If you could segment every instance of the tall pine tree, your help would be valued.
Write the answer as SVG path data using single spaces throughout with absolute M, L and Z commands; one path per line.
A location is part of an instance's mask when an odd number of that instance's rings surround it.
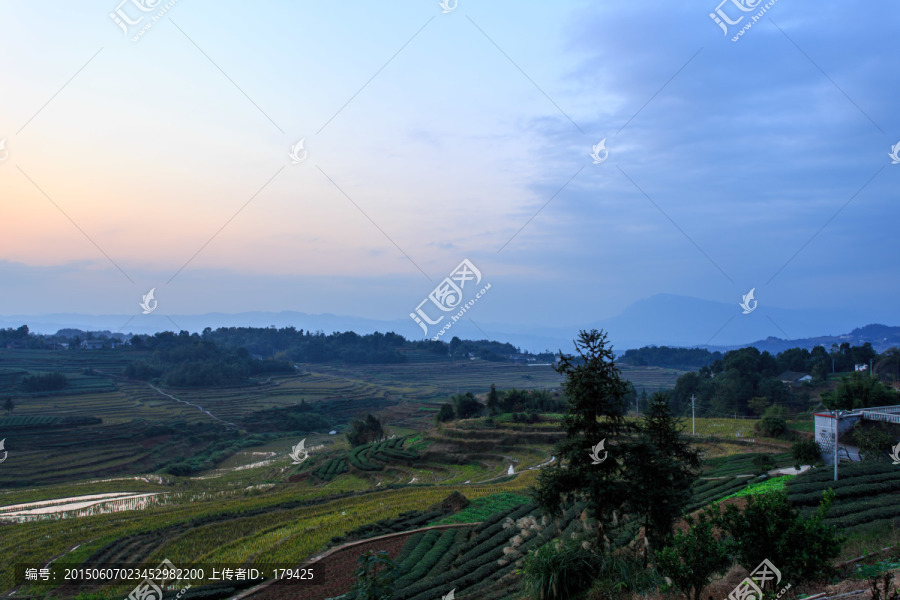
M 597 539 L 601 541 L 607 525 L 619 517 L 616 513 L 624 504 L 629 494 L 629 486 L 624 477 L 623 446 L 636 427 L 625 421 L 627 384 L 615 364 L 613 351 L 603 331 L 581 331 L 575 343 L 577 356 L 565 356 L 560 351 L 561 358 L 555 369 L 566 378 L 564 388 L 567 404 L 564 422 L 566 437 L 556 445 L 557 463 L 541 470 L 535 496 L 542 508 L 551 515 L 558 515 L 567 503 L 578 500 L 585 500 L 590 516 L 597 520 Z M 591 450 L 602 441 L 605 447 L 597 454 L 602 461 L 595 465 Z
M 640 423 L 638 435 L 628 447 L 624 457 L 627 467 L 625 474 L 630 491 L 626 504 L 626 512 L 640 517 L 649 546 L 655 551 L 666 545 L 671 539 L 673 525 L 691 498 L 691 486 L 699 475 L 700 458 L 697 451 L 692 449 L 689 442 L 682 433 L 684 423 L 672 415 L 668 393 L 656 392 L 650 397 L 648 409 Z

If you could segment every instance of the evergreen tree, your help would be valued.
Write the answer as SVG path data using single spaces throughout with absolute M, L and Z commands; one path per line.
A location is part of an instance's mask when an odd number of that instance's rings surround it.
M 438 424 L 449 421 L 453 420 L 455 415 L 453 407 L 450 403 L 443 403 L 440 407 L 435 419 L 436 424 Z
M 578 357 L 562 355 L 555 369 L 566 378 L 564 388 L 567 404 L 564 422 L 566 437 L 557 444 L 554 454 L 560 459 L 556 464 L 541 470 L 535 497 L 543 509 L 552 515 L 560 514 L 563 504 L 578 499 L 585 499 L 590 515 L 598 520 L 597 537 L 601 542 L 605 527 L 626 502 L 630 489 L 622 474 L 624 465 L 621 445 L 628 434 L 635 431 L 635 427 L 624 420 L 627 386 L 614 362 L 614 356 L 605 333 L 593 330 L 589 332 L 581 331 L 575 345 Z M 598 464 L 592 464 L 591 450 L 600 442 L 604 442 L 605 459 Z
M 691 486 L 699 475 L 700 460 L 698 453 L 682 435 L 683 421 L 672 416 L 667 393 L 657 392 L 650 397 L 647 412 L 640 425 L 640 431 L 634 443 L 630 444 L 625 459 L 626 464 L 625 477 L 630 488 L 626 508 L 641 519 L 647 540 L 654 551 L 663 547 L 671 538 L 673 524 L 691 499 Z
M 382 424 L 380 420 L 372 414 L 368 414 L 365 420 L 354 420 L 350 425 L 350 431 L 346 434 L 349 444 L 353 447 L 376 441 L 384 437 L 384 433 Z
M 491 384 L 490 392 L 489 392 L 487 400 L 487 407 L 489 416 L 493 416 L 499 412 L 500 399 L 495 384 Z
M 452 397 L 452 402 L 454 407 L 455 417 L 458 419 L 466 419 L 479 416 L 483 412 L 484 407 L 474 396 L 470 391 L 464 394 L 457 394 Z

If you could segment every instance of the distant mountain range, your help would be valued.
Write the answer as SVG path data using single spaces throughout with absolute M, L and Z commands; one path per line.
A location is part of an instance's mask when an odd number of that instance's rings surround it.
M 821 336 L 801 339 L 785 340 L 773 337 L 738 346 L 706 347 L 711 351 L 725 351 L 743 347 L 752 346 L 762 351 L 769 351 L 772 355 L 787 349 L 797 347 L 811 349 L 816 346 L 824 346 L 827 350 L 834 344 L 848 343 L 852 346 L 860 346 L 867 342 L 871 343 L 874 349 L 879 353 L 891 347 L 900 347 L 900 327 L 872 324 L 863 327 L 854 329 L 850 333 L 836 336 Z
M 441 339 L 448 341 L 455 335 L 463 339 L 494 339 L 534 352 L 563 350 L 570 353 L 573 349 L 572 341 L 581 329 L 602 329 L 607 331 L 616 353 L 648 345 L 694 347 L 722 351 L 751 345 L 774 353 L 790 347 L 810 347 L 846 342 L 856 345 L 869 341 L 877 351 L 900 345 L 900 327 L 870 324 L 874 322 L 896 322 L 896 315 L 872 315 L 860 310 L 810 309 L 787 309 L 767 306 L 761 303 L 750 314 L 743 314 L 737 302 L 730 304 L 671 294 L 658 294 L 634 303 L 618 315 L 592 322 L 565 327 L 490 322 L 479 319 L 458 321 Z M 312 315 L 295 312 L 247 312 L 234 314 L 210 313 L 199 315 L 162 315 L 154 312 L 148 315 L 108 315 L 62 314 L 0 316 L 0 327 L 18 327 L 25 323 L 35 333 L 54 333 L 64 328 L 146 334 L 166 330 L 199 332 L 208 327 L 286 327 L 325 332 L 354 331 L 360 334 L 393 331 L 411 339 L 423 339 L 423 332 L 411 319 L 377 320 L 328 314 Z

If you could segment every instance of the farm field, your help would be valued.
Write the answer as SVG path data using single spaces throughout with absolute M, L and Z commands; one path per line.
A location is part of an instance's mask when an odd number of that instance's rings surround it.
M 501 599 L 516 589 L 516 555 L 532 547 L 512 539 L 518 536 L 532 545 L 538 543 L 526 533 L 541 517 L 530 503 L 527 490 L 535 480 L 538 466 L 550 459 L 553 420 L 527 424 L 498 419 L 503 429 L 486 429 L 479 418 L 415 434 L 398 427 L 398 435 L 381 443 L 357 447 L 353 461 L 350 448 L 341 436 L 316 435 L 306 438 L 311 458 L 301 465 L 292 465 L 288 452 L 294 440 L 283 437 L 239 452 L 214 469 L 192 477 L 160 476 L 125 477 L 50 485 L 0 494 L 0 507 L 39 501 L 58 505 L 60 517 L 5 526 L 0 553 L 23 547 L 22 562 L 53 556 L 66 563 L 153 562 L 167 558 L 180 566 L 251 561 L 255 564 L 274 565 L 314 555 L 330 545 L 359 538 L 361 529 L 380 522 L 380 529 L 368 529 L 369 535 L 437 524 L 482 523 L 457 529 L 453 534 L 410 537 L 395 551 L 404 558 L 403 598 L 417 598 L 429 586 L 455 585 L 461 597 L 485 593 Z M 741 491 L 756 482 L 750 451 L 769 453 L 775 466 L 790 466 L 790 456 L 757 444 L 725 435 L 715 440 L 705 436 L 697 442 L 705 449 L 733 444 L 743 454 L 706 458 L 702 478 L 695 487 L 691 511 Z M 92 494 L 126 494 L 154 498 L 142 507 L 114 498 L 121 506 L 86 514 L 63 504 Z M 451 517 L 427 510 L 457 491 L 470 500 L 470 505 Z M 888 515 L 889 496 L 855 505 L 854 512 L 838 515 Z M 497 529 L 496 515 L 516 512 L 514 523 L 529 515 L 538 520 L 511 531 Z M 881 481 L 891 481 L 891 471 L 852 474 Z M 8 569 L 0 573 L 0 588 L 16 589 Z M 121 586 L 107 589 L 110 598 L 124 596 L 129 590 Z M 473 461 L 465 465 L 446 460 L 457 452 Z M 786 488 L 793 494 L 819 490 L 798 487 L 788 480 Z M 251 597 L 265 598 L 282 588 L 273 586 Z M 809 482 L 826 484 L 819 470 Z M 222 594 L 236 593 L 237 587 L 221 587 Z M 332 477 L 318 477 L 323 469 L 332 470 Z M 438 555 L 453 557 L 438 565 Z M 516 475 L 505 474 L 511 464 Z M 330 469 L 337 462 L 343 469 Z
M 789 500 L 806 514 L 812 514 L 826 488 L 835 491 L 835 504 L 827 516 L 826 522 L 851 532 L 868 529 L 880 521 L 885 524 L 900 518 L 900 475 L 895 465 L 889 463 L 878 463 L 841 465 L 838 482 L 833 480 L 833 471 L 827 468 L 808 472 L 790 479 L 785 486 Z
M 560 521 L 546 521 L 531 501 L 530 490 L 541 468 L 554 462 L 553 444 L 561 439 L 560 414 L 545 413 L 527 422 L 513 412 L 434 425 L 434 412 L 452 393 L 471 391 L 482 399 L 492 383 L 501 389 L 559 389 L 560 379 L 552 369 L 478 361 L 425 361 L 380 368 L 307 365 L 244 385 L 212 389 L 168 389 L 123 379 L 114 353 L 89 360 L 84 355 L 43 357 L 84 384 L 80 388 L 17 398 L 13 415 L 0 417 L 0 433 L 10 454 L 0 471 L 0 553 L 17 556 L 17 564 L 157 564 L 165 558 L 182 568 L 212 564 L 294 566 L 348 543 L 361 544 L 337 551 L 319 565 L 334 581 L 302 590 L 278 583 L 253 591 L 250 582 L 216 583 L 197 580 L 182 600 L 229 598 L 242 591 L 255 600 L 292 597 L 323 600 L 348 591 L 360 548 L 387 548 L 398 561 L 397 598 L 421 600 L 454 591 L 461 598 L 518 599 L 522 556 L 560 534 L 569 535 L 583 527 L 581 508 L 572 505 Z M 695 419 L 695 446 L 703 452 L 704 466 L 688 510 L 693 511 L 725 498 L 782 486 L 805 511 L 811 510 L 830 483 L 824 469 L 773 481 L 757 475 L 754 456 L 767 454 L 773 468 L 792 466 L 788 444 L 754 436 L 755 419 Z M 894 508 L 899 491 L 894 470 L 847 469 L 830 521 L 857 533 L 900 516 Z M 315 408 L 335 425 L 334 433 L 249 432 L 257 415 L 302 403 Z M 96 600 L 127 597 L 134 584 L 35 586 L 14 579 L 11 565 L 0 565 L 0 592 L 70 598 L 85 590 Z M 385 419 L 384 439 L 352 447 L 344 434 L 350 419 L 375 411 Z M 51 370 L 18 351 L 0 350 L 5 377 Z M 673 383 L 678 372 L 642 367 L 625 369 L 625 376 L 660 388 Z M 612 533 L 617 545 L 631 542 L 639 530 L 625 523 Z M 309 453 L 298 465 L 288 453 L 303 438 Z M 196 461 L 193 472 L 169 472 L 171 466 Z M 385 535 L 384 542 L 366 541 Z
M 530 366 L 482 361 L 455 361 L 447 360 L 390 365 L 365 365 L 353 367 L 321 365 L 299 365 L 294 374 L 278 374 L 254 380 L 252 385 L 201 390 L 183 389 L 163 390 L 179 400 L 164 395 L 148 384 L 125 381 L 120 375 L 128 360 L 141 357 L 141 353 L 106 350 L 75 352 L 31 351 L 0 349 L 0 367 L 7 373 L 61 371 L 71 378 L 70 387 L 60 392 L 24 395 L 16 408 L 16 415 L 90 416 L 102 418 L 106 422 L 123 422 L 135 418 L 195 421 L 210 418 L 195 406 L 200 406 L 224 421 L 239 419 L 245 412 L 288 405 L 298 402 L 343 401 L 354 410 L 363 409 L 366 401 L 427 403 L 441 401 L 452 393 L 485 393 L 493 383 L 500 389 L 558 389 L 562 378 L 549 366 Z M 624 365 L 621 371 L 638 389 L 654 390 L 672 388 L 680 371 L 650 367 L 635 367 Z

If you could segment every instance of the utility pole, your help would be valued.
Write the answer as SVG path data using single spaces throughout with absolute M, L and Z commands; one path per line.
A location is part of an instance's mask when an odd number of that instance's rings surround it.
M 694 407 L 695 409 L 694 401 L 695 403 L 695 397 L 693 393 L 691 397 L 692 407 L 692 436 L 695 435 L 695 412 Z
M 839 424 L 839 418 L 844 415 L 844 411 L 836 410 L 837 411 L 832 411 L 834 420 L 833 419 L 834 433 L 834 481 L 838 481 L 838 446 Z

